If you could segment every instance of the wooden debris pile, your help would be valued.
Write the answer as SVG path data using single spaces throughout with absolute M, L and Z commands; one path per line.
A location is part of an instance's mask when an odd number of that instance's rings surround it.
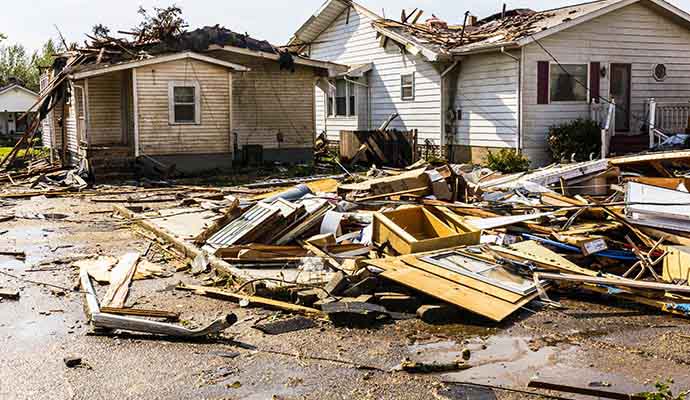
M 220 274 L 234 278 L 226 288 L 180 286 L 184 290 L 287 311 L 328 318 L 335 324 L 362 326 L 385 320 L 420 318 L 431 323 L 453 321 L 467 311 L 497 322 L 517 313 L 536 299 L 540 305 L 562 307 L 550 299 L 547 292 L 557 290 L 566 296 L 576 289 L 593 292 L 690 317 L 690 269 L 690 233 L 686 226 L 690 216 L 685 174 L 690 164 L 690 151 L 632 156 L 554 166 L 519 174 L 505 175 L 467 165 L 446 165 L 434 167 L 421 163 L 406 169 L 375 170 L 378 176 L 351 183 L 326 178 L 251 198 L 226 197 L 198 213 L 185 214 L 185 209 L 163 209 L 144 215 L 119 206 L 117 211 L 160 236 L 192 260 L 193 274 Z

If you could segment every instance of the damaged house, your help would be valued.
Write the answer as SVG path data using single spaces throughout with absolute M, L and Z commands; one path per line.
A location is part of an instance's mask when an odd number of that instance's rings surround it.
M 111 38 L 94 40 L 89 47 L 68 52 L 56 63 L 53 73 L 42 78 L 42 91 L 53 91 L 63 79 L 63 94 L 52 96 L 47 117 L 43 121 L 43 143 L 52 149 L 55 156 L 72 165 L 85 164 L 95 176 L 112 172 L 131 171 L 134 160 L 159 168 L 188 172 L 231 167 L 234 161 L 256 162 L 277 160 L 295 163 L 311 161 L 316 128 L 314 120 L 314 88 L 317 80 L 345 68 L 328 62 L 319 62 L 281 52 L 271 44 L 215 26 L 183 33 L 169 40 L 147 40 L 140 43 Z
M 331 81 L 331 90 L 316 89 L 316 125 L 319 132 L 325 131 L 331 140 L 338 140 L 340 130 L 365 130 L 375 128 L 394 111 L 401 115 L 392 128 L 419 130 L 419 143 L 431 143 L 443 149 L 450 160 L 481 162 L 489 149 L 512 148 L 521 151 L 531 159 L 533 168 L 551 162 L 546 135 L 552 126 L 580 118 L 600 120 L 605 153 L 628 153 L 645 149 L 687 126 L 690 94 L 690 15 L 663 0 L 604 0 L 538 12 L 526 9 L 506 10 L 480 20 L 469 14 L 455 26 L 435 17 L 423 18 L 421 9 L 402 14 L 401 21 L 386 19 L 350 0 L 328 0 L 293 36 L 289 45 L 310 57 L 348 65 L 350 70 Z

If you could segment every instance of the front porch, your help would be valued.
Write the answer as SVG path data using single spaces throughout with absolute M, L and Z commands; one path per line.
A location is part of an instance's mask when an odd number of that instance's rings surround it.
M 605 158 L 611 155 L 621 155 L 652 150 L 674 135 L 683 134 L 690 132 L 690 102 L 657 102 L 653 97 L 645 102 L 643 118 L 631 115 L 639 127 L 636 132 L 621 133 L 616 127 L 620 117 L 621 108 L 613 101 L 608 104 L 593 104 L 591 108 L 591 119 L 599 121 L 602 128 L 602 144 L 601 157 Z
M 90 172 L 95 176 L 125 175 L 130 176 L 133 172 L 135 158 L 134 145 L 134 114 L 133 107 L 134 101 L 132 83 L 132 70 L 123 70 L 74 81 L 73 89 L 74 119 L 76 126 L 79 154 L 80 158 L 86 161 Z

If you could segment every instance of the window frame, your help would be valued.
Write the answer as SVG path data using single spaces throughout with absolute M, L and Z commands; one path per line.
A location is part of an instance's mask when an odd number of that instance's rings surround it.
M 590 63 L 582 62 L 561 62 L 560 64 L 555 62 L 549 62 L 548 89 L 548 104 L 589 104 L 589 99 L 591 90 L 590 85 L 591 74 L 590 67 Z M 569 66 L 571 65 L 580 66 L 584 66 L 587 73 L 585 81 L 586 89 L 585 100 L 552 100 L 552 96 L 551 92 L 552 86 L 551 78 L 552 68 L 555 67 L 562 71 L 561 66 Z
M 169 119 L 169 125 L 201 125 L 201 103 L 200 98 L 201 96 L 200 85 L 198 81 L 169 81 L 168 86 Z M 174 90 L 178 87 L 194 87 L 194 121 L 176 121 L 175 114 L 175 106 L 179 104 L 175 102 Z M 180 105 L 190 105 L 193 103 L 179 103 Z
M 400 96 L 401 100 L 406 101 L 414 101 L 416 93 L 416 75 L 414 71 L 407 73 L 402 73 L 400 76 Z M 412 79 L 412 83 L 409 85 L 404 85 L 404 78 L 411 75 Z M 411 96 L 404 96 L 404 87 L 411 87 Z
M 344 78 L 334 78 L 329 81 L 329 90 L 326 94 L 326 114 L 328 118 L 335 119 L 345 119 L 356 118 L 358 115 L 359 100 L 357 94 L 357 83 L 354 83 L 352 79 L 348 79 Z M 345 100 L 346 106 L 345 111 L 345 115 L 337 115 L 337 105 L 336 100 L 337 82 L 339 79 L 345 83 Z M 354 110 L 351 110 L 350 97 L 354 97 Z

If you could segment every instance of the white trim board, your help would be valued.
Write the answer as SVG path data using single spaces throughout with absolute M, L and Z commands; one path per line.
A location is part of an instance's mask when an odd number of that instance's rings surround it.
M 125 62 L 107 66 L 93 70 L 75 73 L 69 77 L 72 79 L 77 80 L 123 70 L 139 68 L 140 67 L 185 59 L 191 59 L 221 66 L 240 72 L 246 72 L 251 70 L 249 68 L 238 64 L 228 62 L 204 55 L 192 52 L 183 52 L 179 53 L 156 57 L 144 60 Z

